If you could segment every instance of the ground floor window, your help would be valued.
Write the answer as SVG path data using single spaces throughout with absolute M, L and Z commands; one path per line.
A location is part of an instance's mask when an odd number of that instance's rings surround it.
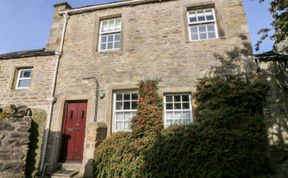
M 191 94 L 165 94 L 164 97 L 164 127 L 166 128 L 171 125 L 174 124 L 188 124 L 192 122 L 192 109 L 191 98 Z
M 19 89 L 27 89 L 29 88 L 31 84 L 32 74 L 32 68 L 19 68 L 17 72 L 17 76 L 16 87 L 14 88 Z
M 126 92 L 128 91 L 124 92 L 117 92 L 113 93 L 113 117 L 112 132 L 125 131 L 130 131 L 130 124 L 131 120 L 136 114 L 138 102 L 138 94 L 136 91 L 132 91 Z

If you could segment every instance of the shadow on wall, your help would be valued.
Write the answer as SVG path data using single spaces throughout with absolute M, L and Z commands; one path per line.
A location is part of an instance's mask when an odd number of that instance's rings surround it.
M 258 77 L 267 80 L 269 84 L 270 88 L 267 98 L 266 105 L 264 109 L 265 119 L 268 125 L 268 136 L 271 148 L 272 154 L 271 158 L 275 159 L 275 161 L 282 161 L 288 159 L 288 62 L 287 58 L 282 60 L 273 60 L 269 62 L 265 68 L 258 71 Z M 242 41 L 242 47 L 237 47 L 233 49 L 228 51 L 224 54 L 214 53 L 215 58 L 220 62 L 220 65 L 212 67 L 211 70 L 212 75 L 222 77 L 226 75 L 238 73 L 239 74 L 255 73 L 257 69 L 254 60 L 251 56 L 252 50 L 249 42 L 246 41 L 247 37 L 241 33 L 239 37 Z
M 47 163 L 47 167 L 43 169 L 45 169 L 45 174 L 49 175 L 56 172 L 57 171 L 62 169 L 61 164 L 54 164 L 56 163 L 60 163 L 67 159 L 66 158 L 67 154 L 66 147 L 71 138 L 69 135 L 64 134 L 61 132 L 56 132 L 50 131 L 49 134 L 49 138 L 45 162 Z M 96 135 L 96 141 L 95 139 L 96 144 L 100 144 L 107 136 L 107 126 L 106 124 L 101 122 L 97 122 Z M 95 177 L 94 173 L 95 162 L 92 156 L 91 160 L 90 158 L 85 165 L 83 178 L 90 178 Z
M 36 176 L 37 172 L 38 169 L 40 165 L 40 161 L 42 144 L 44 129 L 46 118 L 46 112 L 40 109 L 32 109 L 32 120 L 30 132 L 31 132 L 30 137 L 29 136 L 30 142 L 28 147 L 29 149 L 27 154 L 26 165 L 25 174 L 26 178 L 31 178 Z
M 33 176 L 33 172 L 37 170 L 38 165 L 36 165 L 36 154 L 37 156 L 36 150 L 38 149 L 38 145 L 36 144 L 40 141 L 38 139 L 39 135 L 38 128 L 38 124 L 33 120 L 32 120 L 30 132 L 31 133 L 29 139 L 30 140 L 28 154 L 27 152 L 26 167 L 25 172 L 26 178 L 32 178 Z
M 212 76 L 216 76 L 223 77 L 227 75 L 236 74 L 243 74 L 252 72 L 256 72 L 256 65 L 252 57 L 252 50 L 251 45 L 249 41 L 247 41 L 248 37 L 244 34 L 239 34 L 239 40 L 242 40 L 242 44 L 238 47 L 232 48 L 234 49 L 229 50 L 225 53 L 214 53 L 214 56 L 216 60 L 220 65 L 212 66 L 211 69 L 210 74 L 212 74 Z
M 259 75 L 268 81 L 271 89 L 269 93 L 267 104 L 265 108 L 265 116 L 269 125 L 270 129 L 268 131 L 271 148 L 271 150 L 274 154 L 275 161 L 282 161 L 288 159 L 288 60 L 273 60 L 267 63 L 266 69 L 260 69 Z
M 237 91 L 229 95 L 229 90 L 222 95 L 212 95 L 220 90 L 224 90 L 227 88 L 217 88 L 209 94 L 204 95 L 211 100 L 205 102 L 212 110 L 206 110 L 206 116 L 211 113 L 211 117 L 207 117 L 205 122 L 197 122 L 193 125 L 189 126 L 171 127 L 156 137 L 154 144 L 145 152 L 144 157 L 145 166 L 152 177 L 191 177 L 192 174 L 196 177 L 252 177 L 272 172 L 269 166 L 267 153 L 268 141 L 263 116 L 263 101 L 258 100 L 257 90 L 252 91 L 245 87 L 249 80 L 256 76 L 256 65 L 252 57 L 252 52 L 250 43 L 246 42 L 247 37 L 240 35 L 239 37 L 243 40 L 242 47 L 237 47 L 230 50 L 223 54 L 215 53 L 214 55 L 219 65 L 212 67 L 209 75 L 226 79 L 228 75 L 235 74 L 241 74 L 247 82 L 243 82 L 243 86 L 238 86 Z M 230 104 L 226 101 L 228 97 L 233 99 Z M 227 107 L 222 108 L 224 100 Z M 162 169 L 170 167 L 172 169 Z M 251 100 L 256 102 L 249 102 Z
M 95 163 L 94 159 L 89 159 L 85 166 L 85 169 L 84 176 L 82 177 L 87 178 L 91 178 L 95 177 L 94 174 L 95 171 L 94 170 Z

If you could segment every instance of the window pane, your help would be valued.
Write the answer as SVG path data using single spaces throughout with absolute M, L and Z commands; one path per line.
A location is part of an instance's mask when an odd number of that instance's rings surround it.
M 197 18 L 195 17 L 191 17 L 189 18 L 190 22 L 190 23 L 197 22 Z
M 166 102 L 172 102 L 172 96 L 166 96 Z
M 107 38 L 107 36 L 106 35 L 102 35 L 101 38 L 101 42 L 106 42 Z
M 101 32 L 107 32 L 108 30 L 108 20 L 107 22 L 106 20 L 102 22 L 102 27 Z
M 192 23 L 197 22 L 196 13 L 194 12 L 189 12 L 189 19 L 190 23 Z
M 32 74 L 32 70 L 23 70 L 22 72 L 21 70 L 20 78 L 31 78 Z
M 22 79 L 24 80 L 19 80 L 18 87 L 22 88 L 23 87 L 30 87 L 30 79 Z
M 113 19 L 109 20 L 108 32 L 109 31 L 114 31 L 115 29 L 115 24 L 113 23 L 115 23 L 114 19 Z
M 138 94 L 134 93 L 133 95 L 132 93 L 132 100 L 138 100 Z
M 173 120 L 171 119 L 167 119 L 166 121 L 166 125 L 167 127 L 173 124 Z
M 174 103 L 174 109 L 181 109 L 181 103 Z
M 121 19 L 119 17 L 117 20 L 116 18 L 115 26 L 115 30 L 121 30 Z
M 191 100 L 191 98 L 189 94 L 177 94 L 173 96 L 164 96 L 166 97 L 166 101 L 165 106 L 166 111 L 164 121 L 165 119 L 165 127 L 166 127 L 172 124 L 187 124 L 191 122 L 192 122 L 192 117 L 191 112 L 192 114 L 192 109 L 190 104 Z M 172 97 L 170 103 L 167 103 L 167 99 L 168 97 Z
M 187 119 L 190 120 L 191 116 L 191 115 L 190 111 L 183 111 L 182 116 L 183 119 Z
M 122 93 L 118 94 L 116 94 L 116 100 L 119 100 L 117 101 L 122 100 Z
M 128 110 L 130 109 L 130 101 L 126 102 L 124 102 L 124 111 L 125 109 Z
M 203 40 L 208 39 L 217 38 L 216 30 L 217 31 L 215 24 L 216 17 L 215 16 L 213 9 L 209 8 L 210 9 L 206 9 L 194 11 L 190 11 L 188 14 L 188 18 L 190 34 L 190 40 L 192 41 L 199 40 Z M 216 34 L 211 33 L 210 35 L 209 32 L 213 32 Z
M 190 104 L 188 103 L 182 103 L 183 110 L 184 109 L 190 109 Z
M 129 130 L 130 128 L 130 122 L 129 121 L 125 121 L 124 124 L 124 130 Z
M 182 101 L 189 101 L 189 95 L 182 95 Z
M 192 34 L 191 37 L 192 40 L 198 40 L 198 34 Z
M 116 130 L 120 130 L 118 131 L 123 130 L 124 130 L 124 122 L 116 122 Z
M 115 116 L 116 116 L 115 119 L 116 121 L 120 121 L 124 120 L 124 113 L 120 112 L 117 112 Z
M 212 38 L 216 38 L 216 36 L 215 32 L 209 32 L 208 35 L 210 39 Z
M 174 101 L 175 101 L 178 102 L 176 101 L 181 101 L 181 96 L 179 95 L 175 96 L 174 97 Z
M 215 31 L 215 27 L 214 24 L 210 24 L 208 25 L 207 26 L 207 30 L 209 31 L 213 31 L 214 32 Z
M 178 111 L 174 113 L 174 118 L 177 119 L 181 119 L 182 118 L 182 114 L 181 111 Z
M 197 26 L 193 26 L 191 27 L 190 28 L 190 32 L 193 33 L 198 33 L 198 29 Z
M 207 39 L 207 34 L 205 33 L 200 33 L 200 39 Z
M 130 129 L 130 122 L 133 117 L 136 113 L 138 101 L 137 102 L 138 94 L 134 92 L 126 92 L 124 93 L 118 93 L 114 94 L 115 100 L 114 98 L 115 109 L 113 112 L 113 124 L 117 124 L 116 125 L 113 125 L 113 131 L 129 131 Z M 120 111 L 120 110 L 124 110 L 125 111 Z M 132 98 L 134 99 L 136 100 L 132 100 Z M 117 121 L 118 122 L 118 126 L 117 123 Z M 121 123 L 119 122 L 122 121 Z
M 106 49 L 106 43 L 101 43 L 100 48 L 101 50 Z
M 108 43 L 107 49 L 113 49 L 113 43 Z
M 120 41 L 120 33 L 116 33 L 118 34 L 115 34 L 115 38 L 114 41 Z
M 116 110 L 122 110 L 123 109 L 123 105 L 122 102 L 116 102 Z
M 114 42 L 114 49 L 119 49 L 120 47 L 120 42 Z
M 205 12 L 206 18 L 209 22 L 209 20 L 214 20 L 214 18 L 212 10 L 207 10 Z
M 171 111 L 167 111 L 169 112 L 166 112 L 166 118 L 169 119 L 173 119 L 173 110 L 171 113 Z
M 132 104 L 132 109 L 137 109 L 137 101 L 133 101 Z
M 167 103 L 166 105 L 166 109 L 173 109 L 173 104 L 171 103 Z
M 109 35 L 108 38 L 108 42 L 113 42 L 113 35 Z
M 204 12 L 202 11 L 197 11 L 198 20 L 199 22 L 204 21 L 205 21 L 205 19 Z
M 100 50 L 106 50 L 119 49 L 121 45 L 120 40 L 121 42 L 121 18 L 112 18 L 114 19 L 104 20 L 102 21 L 101 25 L 101 33 L 109 33 L 111 34 L 106 34 L 100 37 L 99 42 L 101 44 L 100 46 Z M 105 43 L 107 44 L 104 44 Z
M 206 32 L 206 26 L 204 25 L 200 25 L 199 28 L 199 32 Z
M 125 120 L 126 121 L 130 121 L 131 119 L 131 113 L 129 112 L 125 112 L 125 115 L 124 113 L 125 116 L 124 115 Z
M 124 100 L 130 100 L 130 93 L 126 93 L 128 94 L 124 94 Z

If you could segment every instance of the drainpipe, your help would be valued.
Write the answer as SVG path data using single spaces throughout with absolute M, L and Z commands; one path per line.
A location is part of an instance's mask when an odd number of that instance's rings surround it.
M 94 118 L 94 122 L 96 122 L 97 118 L 98 101 L 99 99 L 99 85 L 98 81 L 96 77 L 89 77 L 85 78 L 81 78 L 84 80 L 89 80 L 93 79 L 95 83 L 96 86 L 95 91 L 95 109 Z
M 48 142 L 50 129 L 51 125 L 53 109 L 53 106 L 56 101 L 55 94 L 55 90 L 57 78 L 58 73 L 59 61 L 61 57 L 63 52 L 63 48 L 65 35 L 67 24 L 69 18 L 69 14 L 68 13 L 64 13 L 66 14 L 63 14 L 64 18 L 64 23 L 61 36 L 61 41 L 59 51 L 57 51 L 55 52 L 56 58 L 56 64 L 54 70 L 54 74 L 50 96 L 48 99 L 49 103 L 50 103 L 49 106 L 48 116 L 45 128 L 46 131 L 44 137 L 43 149 L 41 157 L 40 170 L 43 176 L 45 172 L 44 167 L 46 168 L 45 163 L 45 158 L 47 150 L 47 146 Z

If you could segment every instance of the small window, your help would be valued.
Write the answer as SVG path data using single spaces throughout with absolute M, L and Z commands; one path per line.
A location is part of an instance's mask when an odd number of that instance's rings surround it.
M 167 94 L 169 95 L 164 95 L 164 126 L 165 128 L 173 124 L 188 124 L 192 123 L 192 112 L 191 99 L 191 95 L 189 94 Z
M 131 120 L 135 115 L 137 110 L 138 102 L 138 93 L 136 92 L 118 92 L 113 94 L 113 123 L 112 130 L 113 132 L 124 131 L 130 131 L 130 124 Z
M 105 20 L 101 20 L 100 24 L 99 39 L 99 51 L 103 51 L 114 50 L 120 49 L 121 43 L 121 18 L 119 17 L 117 18 L 109 19 Z
M 216 20 L 215 12 L 214 8 L 208 8 L 210 9 L 190 10 L 187 12 L 188 20 L 188 28 L 190 41 L 194 41 L 212 39 L 218 38 L 218 32 Z
M 16 89 L 27 89 L 29 88 L 31 84 L 32 72 L 32 68 L 26 68 L 24 69 L 18 69 L 16 85 Z

